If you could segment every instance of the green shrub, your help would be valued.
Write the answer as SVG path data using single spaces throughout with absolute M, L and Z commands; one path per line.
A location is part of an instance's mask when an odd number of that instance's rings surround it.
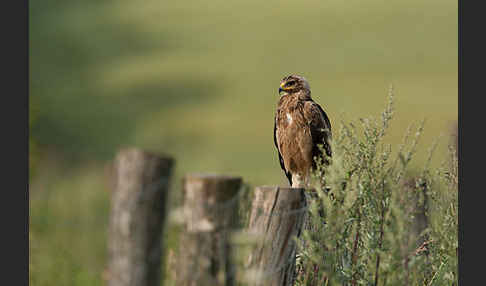
M 401 145 L 393 153 L 391 146 L 383 142 L 393 115 L 393 88 L 389 90 L 388 103 L 379 120 L 368 118 L 359 120 L 359 124 L 342 122 L 339 130 L 333 134 L 332 148 L 333 152 L 332 163 L 328 166 L 316 158 L 318 167 L 315 173 L 317 197 L 310 202 L 309 223 L 312 227 L 306 227 L 299 242 L 301 257 L 295 285 L 457 285 L 457 221 L 457 180 L 457 156 L 454 147 L 449 148 L 451 157 L 438 170 L 431 170 L 429 163 L 438 141 L 429 149 L 429 156 L 422 169 L 414 172 L 410 170 L 409 164 L 416 151 L 418 142 L 423 130 L 423 122 L 415 128 L 409 127 Z

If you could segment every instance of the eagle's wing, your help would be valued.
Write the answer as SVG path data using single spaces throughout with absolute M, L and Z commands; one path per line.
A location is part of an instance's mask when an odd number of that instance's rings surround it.
M 325 151 L 327 157 L 331 157 L 332 153 L 330 144 L 331 136 L 331 126 L 330 121 L 326 114 L 320 105 L 312 101 L 308 101 L 305 103 L 304 110 L 305 115 L 310 125 L 311 134 L 312 138 L 312 157 L 322 157 L 325 163 L 329 163 L 329 160 L 324 157 L 318 144 L 322 144 Z M 313 159 L 313 167 L 314 169 L 316 164 Z
M 292 186 L 292 178 L 291 174 L 285 167 L 283 158 L 282 158 L 278 144 L 277 135 L 277 117 L 275 117 L 274 124 L 274 142 L 277 149 L 278 154 L 279 158 L 280 165 L 286 176 L 289 181 L 290 186 Z M 278 115 L 278 112 L 277 113 Z

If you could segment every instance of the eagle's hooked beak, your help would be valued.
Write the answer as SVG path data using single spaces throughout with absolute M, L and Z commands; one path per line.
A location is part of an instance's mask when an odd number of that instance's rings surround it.
M 281 93 L 285 91 L 284 86 L 285 86 L 285 82 L 284 82 L 280 85 L 279 90 L 279 95 L 281 95 Z

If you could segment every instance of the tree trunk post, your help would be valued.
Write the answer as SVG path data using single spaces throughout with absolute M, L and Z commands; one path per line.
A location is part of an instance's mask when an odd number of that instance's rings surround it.
M 242 189 L 242 179 L 238 177 L 208 174 L 189 174 L 183 180 L 183 193 L 184 197 L 183 210 L 184 227 L 179 240 L 179 251 L 176 270 L 176 285 L 186 286 L 199 285 L 220 285 L 231 286 L 235 285 L 235 268 L 230 238 L 231 233 L 237 225 L 237 221 L 239 193 Z
M 116 157 L 113 166 L 113 190 L 111 198 L 111 206 L 109 222 L 108 245 L 108 266 L 107 277 L 109 286 L 139 286 L 160 285 L 161 275 L 162 241 L 162 232 L 165 221 L 170 178 L 174 162 L 172 158 L 159 156 L 134 148 L 120 150 Z
M 293 281 L 295 277 L 295 265 L 296 245 L 295 238 L 300 236 L 307 214 L 307 207 L 304 189 L 300 188 L 294 188 L 270 186 L 264 186 L 255 188 L 255 196 L 253 201 L 248 230 L 250 234 L 255 234 L 258 238 L 258 242 L 249 257 L 248 262 L 250 285 L 263 285 L 286 286 L 293 285 Z

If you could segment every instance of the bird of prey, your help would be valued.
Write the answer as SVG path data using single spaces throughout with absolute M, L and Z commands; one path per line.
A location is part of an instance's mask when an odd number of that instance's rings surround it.
M 280 97 L 275 115 L 274 130 L 274 142 L 277 149 L 281 168 L 283 169 L 291 187 L 309 187 L 311 171 L 316 168 L 315 156 L 323 159 L 324 163 L 328 164 L 331 153 L 330 141 L 331 137 L 331 125 L 328 117 L 320 105 L 313 101 L 309 84 L 304 77 L 297 75 L 290 75 L 283 78 L 280 83 L 279 92 Z M 326 154 L 324 154 L 318 146 L 322 144 Z

